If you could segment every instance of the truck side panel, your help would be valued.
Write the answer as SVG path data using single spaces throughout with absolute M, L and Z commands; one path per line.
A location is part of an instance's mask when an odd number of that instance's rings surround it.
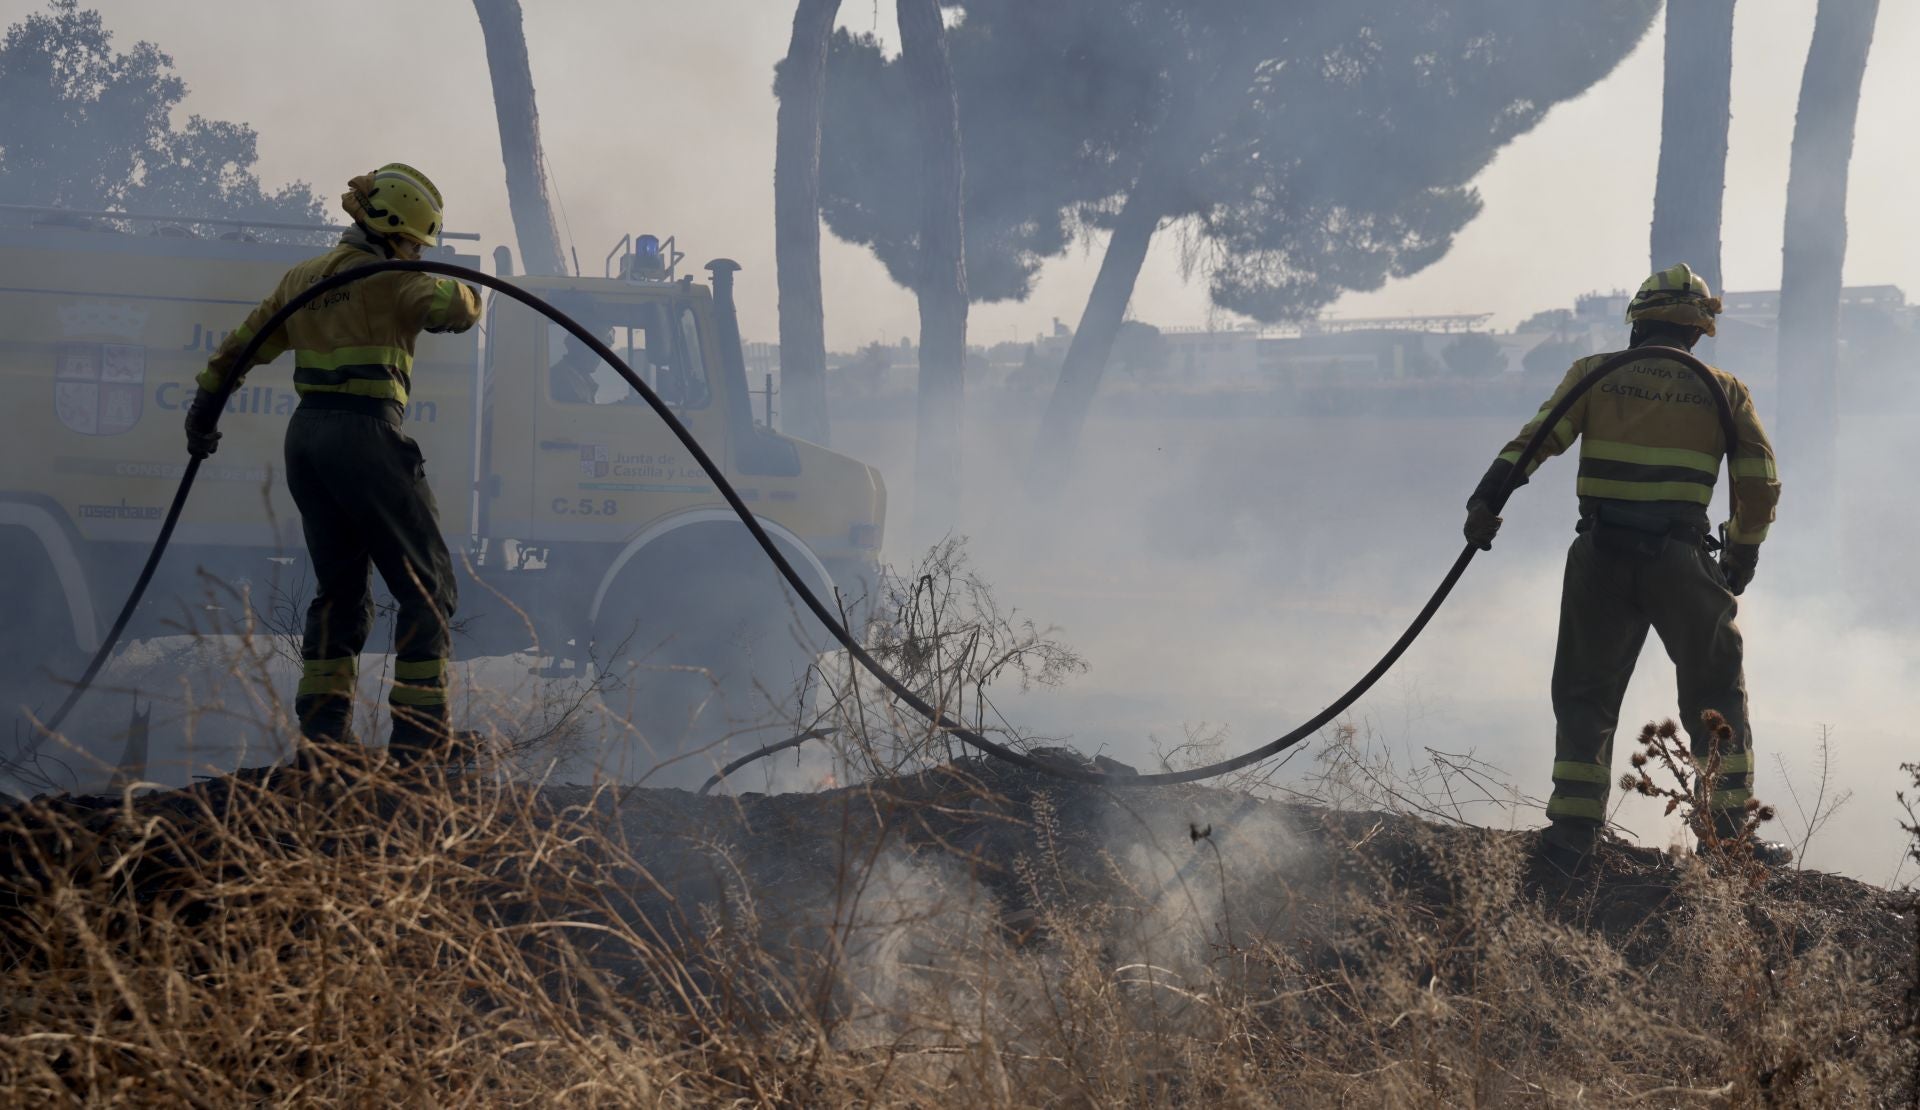
M 141 543 L 152 539 L 186 462 L 181 423 L 206 357 L 293 262 L 314 252 L 312 248 L 189 241 L 97 232 L 0 230 L 0 255 L 7 278 L 0 286 L 0 401 L 15 418 L 17 433 L 0 439 L 0 498 L 23 494 L 46 496 L 63 509 L 84 541 Z M 220 453 L 204 465 L 178 534 L 179 542 L 299 550 L 298 517 L 279 475 L 285 424 L 296 403 L 289 355 L 255 370 L 227 405 Z M 448 534 L 470 533 L 477 336 L 422 336 L 407 429 L 422 445 Z
M 0 227 L 0 410 L 10 415 L 8 434 L 0 437 L 0 504 L 12 505 L 67 539 L 70 551 L 47 551 L 66 580 L 78 576 L 86 587 L 65 604 L 77 623 L 105 628 L 153 540 L 187 462 L 182 425 L 197 374 L 214 348 L 294 263 L 319 251 L 316 247 L 174 238 L 81 229 Z M 307 582 L 299 518 L 281 476 L 285 425 L 296 403 L 289 355 L 253 371 L 225 409 L 220 452 L 203 465 L 168 558 L 133 629 L 136 636 L 201 624 L 202 615 L 234 608 L 243 590 L 262 608 L 270 591 L 296 602 Z M 461 336 L 421 336 L 407 431 L 420 442 L 451 545 L 461 551 L 472 526 L 472 480 L 477 412 L 477 330 Z M 78 627 L 75 639 L 89 641 L 92 631 Z

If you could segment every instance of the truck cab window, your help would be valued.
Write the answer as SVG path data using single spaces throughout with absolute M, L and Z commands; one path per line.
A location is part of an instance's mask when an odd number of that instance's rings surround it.
M 690 306 L 682 306 L 678 311 L 681 336 L 681 348 L 685 355 L 685 364 L 691 370 L 686 379 L 687 400 L 685 408 L 705 408 L 711 401 L 711 390 L 706 373 L 697 315 Z
M 548 382 L 551 399 L 564 404 L 604 405 L 642 402 L 624 380 L 583 342 L 559 326 L 548 324 Z M 599 321 L 582 318 L 581 322 L 626 361 L 645 379 L 652 379 L 652 366 L 647 357 L 647 337 L 645 329 L 607 325 Z
M 597 300 L 562 306 L 589 331 L 595 334 L 673 407 L 689 409 L 705 408 L 712 400 L 701 359 L 697 329 L 690 310 L 678 310 L 686 316 L 676 328 L 668 305 Z M 645 404 L 642 398 L 587 345 L 556 324 L 547 325 L 547 375 L 549 396 L 556 402 L 569 405 Z

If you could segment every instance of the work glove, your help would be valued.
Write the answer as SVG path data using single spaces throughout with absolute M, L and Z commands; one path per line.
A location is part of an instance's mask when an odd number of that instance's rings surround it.
M 1516 473 L 1513 464 L 1503 459 L 1496 459 L 1471 493 L 1467 503 L 1470 508 L 1476 501 L 1491 505 L 1501 498 L 1503 490 L 1508 494 L 1529 483 L 1525 473 Z M 1505 489 L 1510 475 L 1512 479 L 1511 489 Z
M 476 312 L 480 303 L 480 294 L 478 288 L 470 284 L 459 283 L 455 296 L 466 300 L 470 300 Z M 471 325 L 457 326 L 451 323 L 440 326 L 423 328 L 426 332 L 434 334 L 461 333 L 467 330 Z
M 221 436 L 217 424 L 220 408 L 217 395 L 203 388 L 198 388 L 187 410 L 185 428 L 189 453 L 195 458 L 204 459 L 215 453 Z
M 1736 596 L 1740 596 L 1752 580 L 1756 572 L 1759 549 L 1759 545 L 1728 542 L 1723 546 L 1720 556 L 1720 569 L 1730 592 Z
M 1491 549 L 1492 543 L 1502 525 L 1502 520 L 1484 501 L 1476 500 L 1469 503 L 1466 521 L 1463 531 L 1466 540 L 1483 551 Z

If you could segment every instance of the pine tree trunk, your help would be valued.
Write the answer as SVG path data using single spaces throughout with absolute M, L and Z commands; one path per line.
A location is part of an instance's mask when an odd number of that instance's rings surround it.
M 1847 233 L 1845 214 L 1849 167 L 1864 73 L 1880 0 L 1820 0 L 1802 83 L 1791 150 L 1778 324 L 1779 406 L 1783 481 L 1798 492 L 1792 501 L 1808 528 L 1831 534 L 1831 506 L 1836 488 L 1837 382 L 1839 355 L 1839 305 Z
M 519 0 L 473 0 L 481 26 L 491 78 L 510 207 L 525 273 L 556 276 L 567 272 L 547 188 L 535 96 Z
M 821 283 L 819 190 L 821 131 L 827 53 L 840 0 L 798 0 L 788 54 L 778 70 L 778 107 L 774 179 L 776 248 L 783 432 L 825 445 L 830 433 L 825 382 L 824 302 Z
M 1667 4 L 1661 140 L 1650 242 L 1650 271 L 1660 271 L 1678 262 L 1686 262 L 1718 293 L 1724 293 L 1721 263 L 1721 227 L 1729 128 L 1734 0 L 1682 0 Z
M 914 98 L 922 154 L 921 211 L 916 288 L 920 319 L 915 495 L 915 542 L 929 544 L 955 529 L 960 506 L 963 453 L 964 379 L 969 302 L 963 244 L 963 204 L 964 170 L 957 101 L 938 0 L 899 0 L 897 7 L 905 67 Z
M 1062 492 L 1069 480 L 1078 443 L 1154 235 L 1173 211 L 1189 170 L 1199 163 L 1212 139 L 1211 130 L 1199 122 L 1202 107 L 1244 92 L 1262 56 L 1257 45 L 1249 39 L 1224 52 L 1199 80 L 1177 84 L 1166 116 L 1159 122 L 1126 201 L 1116 219 L 1096 278 L 1043 417 L 1033 456 L 1029 492 L 1036 500 L 1047 501 Z M 1180 211 L 1192 211 L 1193 199 L 1185 196 Z
M 1033 459 L 1031 493 L 1042 501 L 1057 495 L 1066 485 L 1081 434 L 1150 245 L 1163 215 L 1158 191 L 1151 187 L 1147 175 L 1155 171 L 1150 166 L 1131 192 L 1113 227 L 1102 263 L 1043 417 Z

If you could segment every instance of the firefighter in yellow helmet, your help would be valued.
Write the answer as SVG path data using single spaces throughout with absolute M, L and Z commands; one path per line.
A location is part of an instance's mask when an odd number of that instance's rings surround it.
M 359 659 L 375 620 L 369 568 L 376 568 L 398 604 L 394 649 L 391 752 L 401 762 L 454 755 L 448 702 L 449 626 L 456 604 L 456 583 L 419 447 L 403 430 L 418 332 L 462 332 L 479 320 L 480 302 L 473 288 L 424 273 L 386 272 L 341 287 L 311 302 L 262 343 L 250 364 L 238 364 L 240 349 L 287 301 L 322 278 L 383 260 L 416 258 L 442 231 L 442 197 L 427 176 L 404 164 L 391 163 L 351 180 L 341 203 L 354 222 L 333 249 L 288 271 L 271 294 L 227 337 L 203 370 L 185 422 L 189 449 L 197 458 L 212 455 L 218 444 L 213 401 L 224 382 L 237 386 L 251 367 L 294 352 L 293 380 L 301 402 L 290 419 L 285 442 L 286 479 L 301 516 L 316 589 L 305 622 L 302 675 L 295 704 L 303 737 L 312 745 L 351 743 L 351 712 Z
M 1731 402 L 1739 442 L 1728 445 L 1716 403 L 1693 372 L 1672 361 L 1650 359 L 1621 366 L 1575 402 L 1516 485 L 1545 459 L 1582 441 L 1577 486 L 1581 517 L 1565 569 L 1552 693 L 1556 722 L 1556 751 L 1542 852 L 1569 871 L 1586 867 L 1606 817 L 1617 715 L 1649 628 L 1657 632 L 1676 668 L 1680 709 L 1694 752 L 1704 755 L 1711 741 L 1701 715 L 1716 710 L 1731 728 L 1711 797 L 1712 819 L 1720 836 L 1740 829 L 1752 791 L 1753 756 L 1735 599 L 1750 583 L 1780 495 L 1774 456 L 1746 385 L 1722 370 L 1712 371 Z M 1690 266 L 1679 264 L 1650 276 L 1627 307 L 1631 347 L 1655 345 L 1688 349 L 1712 334 L 1722 304 Z M 1536 428 L 1560 399 L 1611 353 L 1578 359 L 1540 413 L 1503 450 L 1469 500 L 1465 536 L 1488 549 L 1501 523 L 1490 506 Z M 1726 543 L 1716 562 L 1707 513 L 1723 454 L 1729 456 L 1735 508 Z M 1762 843 L 1756 852 L 1770 863 L 1791 858 L 1783 846 Z

